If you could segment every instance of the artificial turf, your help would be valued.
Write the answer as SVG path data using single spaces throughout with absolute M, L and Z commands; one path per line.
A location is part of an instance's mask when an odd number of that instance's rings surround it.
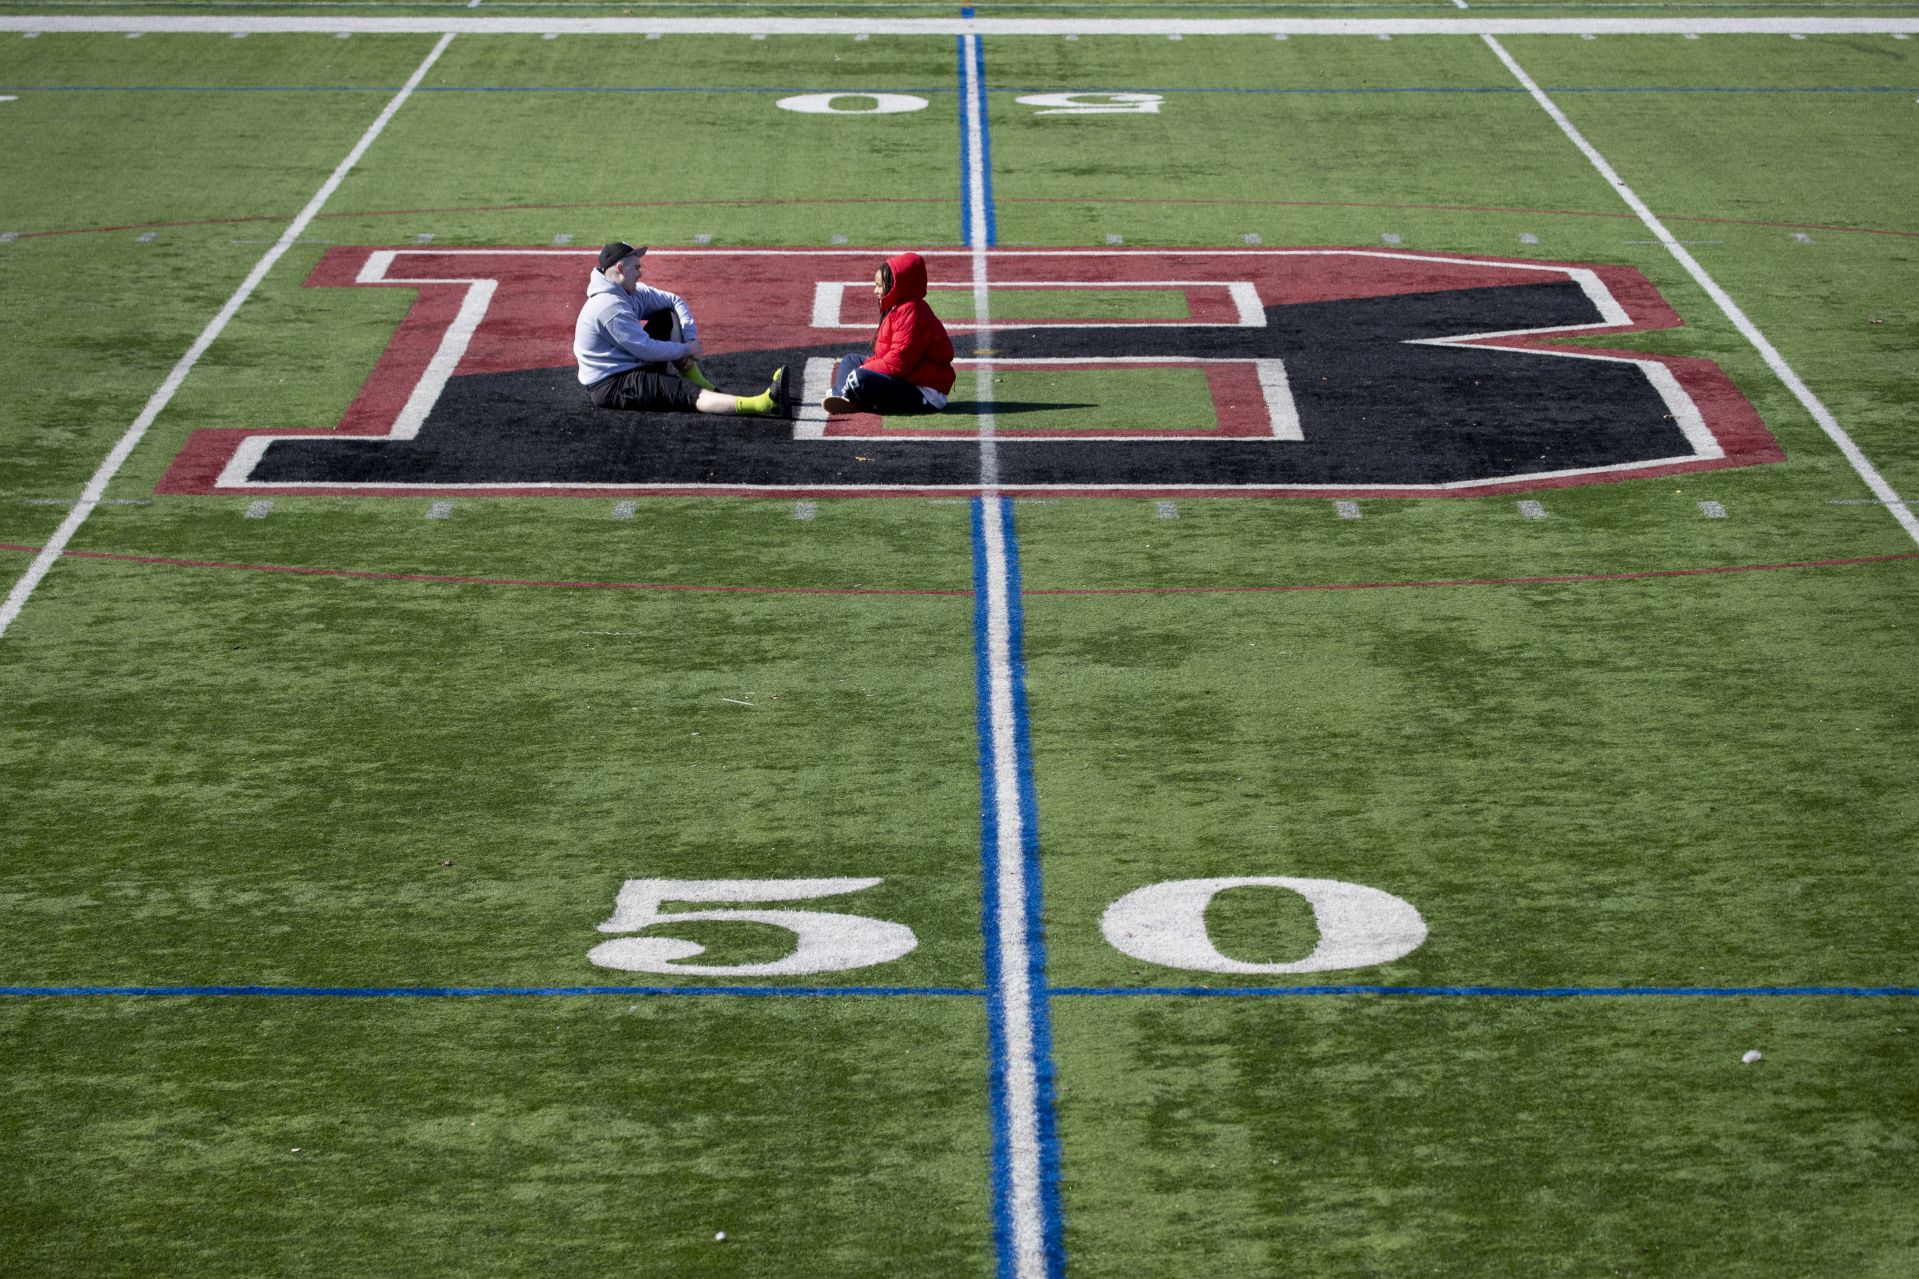
M 155 495 L 193 430 L 325 428 L 353 401 L 408 304 L 402 291 L 304 287 L 327 245 L 588 246 L 614 236 L 672 246 L 951 248 L 963 242 L 960 76 L 952 37 L 460 37 L 162 411 L 53 571 L 6 633 L 4 959 L 2 1008 L 0 1267 L 16 1273 L 978 1274 L 996 1268 L 972 532 L 964 499 L 564 498 L 368 498 Z M 1604 346 L 1717 360 L 1785 450 L 1780 464 L 1467 499 L 1022 501 L 1014 503 L 1069 1271 L 1076 1274 L 1906 1274 L 1914 1263 L 1911 793 L 1914 546 L 1756 350 L 1476 38 L 984 38 L 998 246 L 1365 246 L 1635 266 L 1686 321 Z M 55 35 L 0 40 L 6 154 L 0 245 L 0 557 L 22 566 L 179 356 L 434 44 L 426 35 Z M 1904 492 L 1912 486 L 1915 44 L 1883 37 L 1566 37 L 1504 40 Z M 908 925 L 918 947 L 892 964 L 806 976 L 808 995 L 122 996 L 98 987 L 729 987 L 727 979 L 609 971 L 587 961 L 625 880 L 880 878 L 818 905 Z M 1364 883 L 1412 902 L 1431 932 L 1410 955 L 1364 971 L 1233 976 L 1145 965 L 1104 941 L 1100 914 L 1126 892 L 1180 878 L 1289 876 Z M 1104 375 L 1000 368 L 955 394 L 1000 422 L 1102 429 L 1212 421 L 1193 370 Z M 1301 897 L 1245 886 L 1214 900 L 1211 939 L 1245 963 L 1297 961 L 1318 932 Z M 1005 289 L 996 318 L 1161 318 L 1165 295 Z M 764 963 L 791 945 L 778 927 L 709 921 L 658 930 L 707 946 L 702 964 Z M 925 111 L 863 118 L 780 111 L 782 96 L 861 91 L 919 95 Z M 1157 113 L 1040 117 L 1021 95 L 1156 92 Z M 1463 991 L 1452 996 L 1339 993 L 1365 984 Z M 1705 994 L 1770 986 L 1849 988 L 1824 995 Z M 1327 994 L 1167 994 L 1236 985 Z M 940 296 L 964 324 L 970 288 Z

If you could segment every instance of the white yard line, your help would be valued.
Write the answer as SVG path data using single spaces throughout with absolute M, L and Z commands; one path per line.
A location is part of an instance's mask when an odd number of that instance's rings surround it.
M 990 922 L 997 944 L 997 971 L 989 974 L 1002 1012 L 1004 1140 L 1007 1184 L 1002 1208 L 1011 1238 L 1011 1257 L 1002 1258 L 1002 1271 L 1023 1279 L 1045 1279 L 1047 1271 L 1041 1107 L 1032 987 L 1024 821 L 1020 801 L 1017 713 L 1014 683 L 1008 561 L 1003 522 L 1008 518 L 1007 504 L 997 497 L 983 497 L 981 516 L 985 554 L 988 714 L 996 839 L 993 872 L 997 895 L 997 917 Z
M 992 331 L 988 266 L 987 132 L 977 33 L 960 38 L 968 162 L 968 215 L 976 336 L 975 379 L 985 591 L 989 745 L 996 837 L 993 869 L 998 912 L 989 923 L 996 941 L 997 968 L 989 975 L 1001 1013 L 1004 1144 L 1007 1183 L 1001 1208 L 1010 1240 L 1010 1255 L 1001 1258 L 1001 1273 L 1020 1279 L 1046 1279 L 1048 1268 L 1042 1106 L 1029 938 L 1033 905 L 1028 896 L 1014 651 L 1006 525 L 1011 509 L 998 495 L 999 459 L 993 398 Z
M 298 239 L 451 43 L 453 35 L 442 37 L 387 106 L 191 345 L 94 473 L 74 507 L 0 605 L 0 635 L 4 635 L 53 564 L 59 559 L 76 531 L 103 499 L 106 489 L 159 414 L 165 409 L 200 359 L 278 261 Z
M 1802 35 L 1919 34 L 1919 17 L 1753 17 L 1499 18 L 1463 13 L 1448 17 L 1383 19 L 1307 18 L 1187 19 L 1001 18 L 792 18 L 764 16 L 689 18 L 649 17 L 589 18 L 425 16 L 417 17 L 256 17 L 204 15 L 190 17 L 49 15 L 0 17 L 0 31 L 63 33 L 305 33 L 603 35 L 721 35 L 1116 36 L 1344 35 L 1375 38 L 1382 35 L 1680 35 L 1747 34 Z
M 969 171 L 967 175 L 971 258 L 977 362 L 975 372 L 981 496 L 988 501 L 997 498 L 999 474 L 996 417 L 992 409 L 991 313 L 986 240 L 989 211 L 986 198 L 987 178 L 985 159 L 986 134 L 984 93 L 978 74 L 978 35 L 966 35 L 962 41 L 965 125 L 968 143 Z
M 1825 432 L 1870 489 L 1887 507 L 1915 542 L 1919 542 L 1919 518 L 1901 503 L 1900 497 L 1832 415 L 1734 301 L 1665 226 L 1523 68 L 1490 34 L 1484 41 L 1664 247 L 1712 299 Z

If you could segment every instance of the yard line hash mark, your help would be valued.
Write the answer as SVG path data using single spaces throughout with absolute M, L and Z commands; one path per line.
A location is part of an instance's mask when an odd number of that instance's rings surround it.
M 628 200 L 554 203 L 546 202 L 323 212 L 315 220 L 340 219 L 413 218 L 428 214 L 549 211 L 584 209 L 648 209 L 698 206 L 702 208 L 835 205 L 955 205 L 951 197 L 892 197 L 792 198 L 712 198 L 704 200 Z M 1178 197 L 1015 197 L 1002 201 L 1013 204 L 1044 204 L 1306 208 L 1405 210 L 1631 220 L 1634 214 L 1622 211 L 1404 202 Z M 7 232 L 0 235 L 0 244 L 15 239 L 118 233 L 147 227 L 172 228 L 276 221 L 271 217 L 255 215 Z M 1670 222 L 1805 229 L 1837 234 L 1919 238 L 1919 231 L 1890 228 L 1785 223 L 1773 220 L 1701 215 L 1668 215 Z M 1521 243 L 1537 243 L 1537 239 L 1521 234 Z
M 0 998 L 83 997 L 436 998 L 559 997 L 744 997 L 748 998 L 897 997 L 984 998 L 988 991 L 960 987 L 772 986 L 316 986 L 235 983 L 185 986 L 139 985 L 0 985 Z M 1295 986 L 1055 987 L 1049 993 L 1058 997 L 1324 997 L 1357 996 L 1445 998 L 1774 998 L 1778 997 L 1919 998 L 1919 986 L 1802 985 L 1792 986 L 1691 986 L 1531 987 L 1476 985 L 1432 986 L 1354 985 Z
M 905 598 L 974 598 L 974 590 L 955 588 L 903 588 L 674 583 L 516 578 L 474 575 L 444 575 L 191 559 L 130 553 L 66 550 L 66 558 L 190 570 L 246 572 L 408 584 L 576 590 L 607 590 L 697 593 Z M 1065 587 L 1022 590 L 1022 596 L 1037 598 L 1116 595 L 1171 595 L 1269 593 L 1593 584 L 1666 578 L 1854 567 L 1919 560 L 1919 551 L 1860 557 L 1505 578 L 1417 579 L 1368 582 L 1230 584 L 1226 585 Z M 38 554 L 44 548 L 32 545 L 0 543 L 0 553 Z M 930 505 L 957 505 L 957 501 L 934 500 Z M 1834 504 L 1878 504 L 1856 499 Z
M 1480 11 L 1442 17 L 1359 19 L 1339 16 L 1315 18 L 1227 17 L 1205 18 L 979 17 L 968 7 L 947 18 L 869 17 L 774 18 L 760 10 L 743 16 L 570 18 L 450 16 L 303 17 L 299 16 L 37 16 L 0 18 L 0 31 L 75 33 L 121 33 L 133 38 L 149 33 L 312 33 L 544 35 L 640 35 L 652 41 L 667 35 L 721 36 L 820 35 L 843 37 L 851 33 L 937 37 L 976 33 L 983 36 L 1140 36 L 1177 40 L 1196 35 L 1339 35 L 1350 36 L 1521 35 L 1570 36 L 1594 41 L 1601 35 L 1769 34 L 1804 40 L 1810 35 L 1891 35 L 1895 40 L 1919 29 L 1919 21 L 1906 17 L 1731 16 L 1537 18 L 1482 16 Z M 1337 0 L 1332 3 L 1294 4 L 1294 8 L 1338 11 L 1361 7 Z M 1662 9 L 1683 7 L 1656 2 L 1593 6 L 1600 8 Z M 287 7 L 338 8 L 337 3 L 320 3 Z M 376 2 L 357 6 L 371 10 L 395 6 Z M 1903 6 L 1850 5 L 1848 9 Z

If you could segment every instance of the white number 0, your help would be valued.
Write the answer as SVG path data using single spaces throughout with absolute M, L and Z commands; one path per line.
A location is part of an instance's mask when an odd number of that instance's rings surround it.
M 628 937 L 595 946 L 586 956 L 594 965 L 628 972 L 677 973 L 710 976 L 789 976 L 848 970 L 886 963 L 908 954 L 918 945 L 914 933 L 904 925 L 857 915 L 808 910 L 756 909 L 716 909 L 662 913 L 665 902 L 757 902 L 806 900 L 855 892 L 881 884 L 878 878 L 773 880 L 628 880 L 619 891 L 613 916 L 598 928 L 603 932 L 634 932 L 653 925 L 703 921 L 755 922 L 787 929 L 797 937 L 796 949 L 776 961 L 727 965 L 697 965 L 672 962 L 701 955 L 706 949 L 698 943 L 667 937 Z
M 1273 974 L 1318 972 L 1374 966 L 1400 958 L 1423 944 L 1428 932 L 1417 910 L 1404 900 L 1374 888 L 1334 880 L 1273 877 L 1242 877 L 1181 880 L 1151 885 L 1128 894 L 1109 907 L 1100 923 L 1108 943 L 1133 958 L 1174 968 L 1218 973 Z M 1272 887 L 1297 893 L 1311 904 L 1320 937 L 1313 951 L 1301 961 L 1255 964 L 1232 959 L 1218 951 L 1207 932 L 1204 912 L 1219 892 L 1238 887 Z

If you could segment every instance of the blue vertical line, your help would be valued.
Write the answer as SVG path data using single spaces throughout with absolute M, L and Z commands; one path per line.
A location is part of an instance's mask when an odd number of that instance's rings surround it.
M 983 207 L 985 216 L 984 245 L 990 247 L 997 245 L 996 211 L 993 182 L 993 166 L 990 130 L 990 114 L 987 101 L 983 39 L 975 37 L 973 47 L 975 81 L 978 87 L 979 107 L 980 160 L 979 165 Z
M 982 920 L 990 1065 L 989 1084 L 993 1140 L 992 1167 L 995 1248 L 1001 1279 L 1011 1279 L 1014 1246 L 1009 1205 L 1013 1188 L 1007 1138 L 1009 1126 L 1005 1081 L 1006 1046 L 1005 1003 L 998 981 L 1002 962 L 996 922 L 1001 907 L 997 872 L 999 829 L 991 698 L 990 611 L 987 546 L 985 536 L 986 500 L 978 497 L 972 502 L 972 534 L 975 598 L 976 716 L 981 787 Z
M 1019 926 L 1026 946 L 1027 1036 L 1031 1041 L 1036 1087 L 1035 1127 L 1039 1153 L 1040 1232 L 1045 1275 L 1052 1279 L 1064 1274 L 1064 1247 L 1060 1193 L 1060 1156 L 1041 902 L 1037 811 L 1023 665 L 1018 559 L 1009 500 L 977 497 L 971 505 L 974 562 L 977 725 L 981 782 L 983 918 L 993 1134 L 994 1233 L 1001 1279 L 1024 1279 L 1034 1272 L 1020 1269 L 1021 1241 L 1015 1238 L 1012 1204 L 1015 1187 L 1011 1141 L 1013 1119 L 1007 1084 L 1009 1065 L 1006 958 L 1000 945 L 998 925 L 1002 909 L 998 771 L 998 752 L 1014 751 L 1018 811 L 1021 825 Z M 1011 679 L 1013 736 L 1010 742 L 998 738 L 992 717 L 992 614 L 996 596 L 1007 601 L 1007 664 Z M 995 592 L 993 555 L 987 536 L 987 520 L 996 520 L 1000 534 L 1003 584 Z
M 1023 610 L 1020 563 L 1011 499 L 994 499 L 1003 528 L 1009 634 L 1008 648 L 1012 680 L 1019 808 L 1022 821 L 1022 872 L 1025 885 L 1025 924 L 1031 997 L 1033 1047 L 1038 1075 L 1042 1194 L 1049 1276 L 1064 1275 L 1063 1217 L 1060 1199 L 1060 1161 L 1048 970 L 1043 927 L 1043 877 L 1041 871 L 1037 804 L 1023 650 Z
M 996 213 L 993 196 L 990 127 L 986 98 L 983 42 L 977 36 L 961 35 L 956 37 L 957 95 L 960 156 L 961 243 L 991 247 L 997 242 Z M 975 169 L 978 173 L 978 194 L 983 213 L 983 225 L 975 226 Z M 980 137 L 976 164 L 972 131 L 976 121 Z M 969 87 L 977 86 L 978 102 L 977 116 Z
M 972 109 L 969 93 L 967 36 L 956 36 L 957 116 L 959 135 L 959 159 L 961 244 L 974 245 L 971 129 Z

